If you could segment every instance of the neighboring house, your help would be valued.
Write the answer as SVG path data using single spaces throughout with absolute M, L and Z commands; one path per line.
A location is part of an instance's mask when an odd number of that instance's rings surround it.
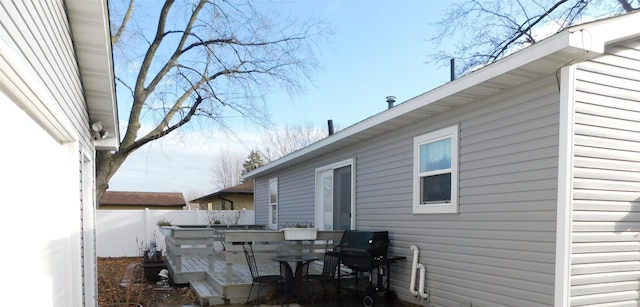
M 178 192 L 136 192 L 114 191 L 106 191 L 100 201 L 99 209 L 104 210 L 136 210 L 148 208 L 148 209 L 173 210 L 181 210 L 185 209 L 186 203 L 182 193 Z
M 199 204 L 199 209 L 206 210 L 254 210 L 254 201 L 253 196 L 254 190 L 253 181 L 250 180 L 238 185 L 218 191 L 214 193 L 192 200 L 190 202 Z
M 5 230 L 0 258 L 3 276 L 0 286 L 3 306 L 97 306 L 97 288 L 95 230 L 95 149 L 116 150 L 119 143 L 119 134 L 109 27 L 109 17 L 105 0 L 53 0 L 41 1 L 5 0 L 0 3 L 0 135 L 3 143 L 0 177 L 3 197 L 2 222 Z M 91 130 L 93 123 L 97 131 Z
M 587 305 L 640 306 L 640 33 L 640 11 L 570 28 L 465 76 L 407 101 L 247 174 L 245 180 L 255 179 L 256 223 L 270 223 L 275 227 L 302 220 L 314 220 L 321 229 L 388 230 L 391 241 L 390 252 L 409 259 L 392 267 L 391 284 L 402 300 L 426 304 L 415 299 L 409 292 L 412 258 L 411 244 L 420 250 L 419 262 L 426 267 L 426 283 L 430 306 L 579 306 Z

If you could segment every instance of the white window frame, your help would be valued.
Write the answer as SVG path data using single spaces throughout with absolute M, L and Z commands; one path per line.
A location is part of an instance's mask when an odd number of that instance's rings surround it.
M 458 155 L 459 151 L 459 126 L 456 125 L 415 137 L 414 139 L 413 184 L 413 214 L 444 213 L 458 213 L 458 167 L 459 159 Z M 425 174 L 420 172 L 420 146 L 426 144 L 441 140 L 451 138 L 451 202 L 445 202 L 429 203 L 425 204 L 421 203 L 421 179 Z
M 268 219 L 269 217 L 268 224 L 268 229 L 278 229 L 278 202 L 279 194 L 278 177 L 273 178 L 269 179 L 268 192 Z M 272 202 L 271 196 L 272 194 L 272 185 L 275 185 L 275 202 Z M 274 211 L 276 215 L 274 218 L 273 216 Z M 275 224 L 271 222 L 275 220 Z M 272 206 L 276 208 L 273 210 Z
M 355 230 L 356 220 L 356 216 L 355 212 L 356 205 L 355 201 L 356 189 L 355 181 L 356 177 L 355 162 L 355 158 L 344 160 L 331 164 L 320 167 L 315 169 L 315 225 L 321 230 L 324 223 L 322 215 L 322 210 L 323 210 L 320 198 L 322 192 L 319 184 L 321 180 L 321 173 L 331 170 L 332 171 L 339 168 L 350 166 L 351 168 L 351 213 L 350 226 L 351 230 Z

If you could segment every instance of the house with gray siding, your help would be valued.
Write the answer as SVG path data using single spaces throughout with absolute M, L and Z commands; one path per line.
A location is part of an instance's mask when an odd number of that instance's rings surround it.
M 0 286 L 3 306 L 97 306 L 97 281 L 95 223 L 95 150 L 115 150 L 119 143 L 119 136 L 108 13 L 106 0 L 50 0 L 42 1 L 2 0 L 0 4 L 0 117 L 0 137 L 3 143 L 0 165 L 0 178 L 3 201 L 2 214 L 3 234 L 0 261 L 3 265 Z
M 572 27 L 458 79 L 395 106 L 245 175 L 245 180 L 254 179 L 256 223 L 278 228 L 300 221 L 313 221 L 321 229 L 388 230 L 391 240 L 390 253 L 408 258 L 392 267 L 391 286 L 401 300 L 427 306 L 640 306 L 640 27 L 640 11 Z M 417 247 L 417 262 L 424 267 L 425 296 L 416 295 L 411 286 L 413 246 Z

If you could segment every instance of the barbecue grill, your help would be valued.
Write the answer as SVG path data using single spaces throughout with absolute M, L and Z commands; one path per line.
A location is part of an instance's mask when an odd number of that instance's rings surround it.
M 373 306 L 375 294 L 384 291 L 386 300 L 395 300 L 395 293 L 387 290 L 383 281 L 383 276 L 386 275 L 386 286 L 389 287 L 389 268 L 391 263 L 407 257 L 388 257 L 389 240 L 388 231 L 366 231 L 346 230 L 343 235 L 339 245 L 336 248 L 341 264 L 353 270 L 353 278 L 349 279 L 343 279 L 340 270 L 338 270 L 338 288 L 343 289 L 354 290 L 357 292 L 364 292 L 363 302 L 364 306 L 368 307 Z M 368 278 L 368 283 L 359 283 L 360 275 L 366 275 Z
M 345 231 L 338 247 L 342 264 L 356 271 L 363 272 L 370 270 L 386 263 L 389 242 L 388 231 L 382 231 L 373 232 L 369 231 Z

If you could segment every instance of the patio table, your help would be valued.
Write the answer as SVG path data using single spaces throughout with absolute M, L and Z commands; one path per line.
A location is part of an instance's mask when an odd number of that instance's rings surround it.
M 302 272 L 303 267 L 307 264 L 312 261 L 318 260 L 318 257 L 312 255 L 304 254 L 284 254 L 272 257 L 272 260 L 279 262 L 281 266 L 285 267 L 285 296 L 287 300 L 290 296 L 290 293 L 293 291 L 294 296 L 297 296 L 301 288 Z M 295 272 L 291 267 L 290 263 L 295 263 Z

